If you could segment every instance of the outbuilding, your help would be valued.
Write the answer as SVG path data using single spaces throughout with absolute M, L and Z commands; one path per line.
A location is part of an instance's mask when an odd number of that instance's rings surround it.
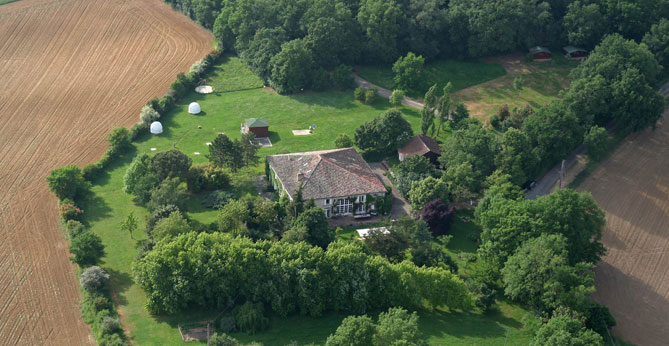
M 570 60 L 579 60 L 584 59 L 588 56 L 588 52 L 584 49 L 572 46 L 567 46 L 563 47 L 562 52 L 565 57 L 566 58 Z
M 548 61 L 552 59 L 552 56 L 550 51 L 547 47 L 535 46 L 537 47 L 530 48 L 529 52 L 531 56 L 534 61 Z
M 251 132 L 257 137 L 261 138 L 264 137 L 269 137 L 268 122 L 266 118 L 247 118 L 241 127 L 241 133 L 247 133 Z
M 150 133 L 155 135 L 160 134 L 163 132 L 163 127 L 161 123 L 157 121 L 154 121 L 150 126 Z
M 398 149 L 398 158 L 401 162 L 408 157 L 419 155 L 427 158 L 434 164 L 438 166 L 438 158 L 441 154 L 440 148 L 437 142 L 433 139 L 422 134 L 418 134 Z
M 193 102 L 189 104 L 188 108 L 188 112 L 191 114 L 198 114 L 201 112 L 201 108 L 199 104 L 197 102 Z

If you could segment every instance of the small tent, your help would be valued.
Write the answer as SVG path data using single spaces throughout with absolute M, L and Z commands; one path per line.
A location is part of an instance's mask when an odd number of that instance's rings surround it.
M 191 114 L 199 114 L 201 111 L 200 105 L 196 102 L 193 102 L 189 104 L 188 108 L 188 112 Z
M 544 61 L 551 60 L 551 53 L 549 49 L 544 47 L 538 46 L 536 47 L 530 48 L 529 52 L 531 56 L 534 61 Z
M 588 52 L 584 49 L 572 46 L 565 46 L 562 51 L 564 56 L 568 59 L 571 60 L 579 60 L 584 59 L 588 56 Z
M 154 122 L 150 124 L 150 133 L 155 135 L 160 134 L 163 132 L 163 128 L 161 123 L 157 121 Z

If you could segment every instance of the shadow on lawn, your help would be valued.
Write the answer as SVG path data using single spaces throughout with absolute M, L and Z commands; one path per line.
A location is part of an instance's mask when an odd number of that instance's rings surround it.
M 419 328 L 425 338 L 437 337 L 442 338 L 447 335 L 453 336 L 459 338 L 467 337 L 486 338 L 501 337 L 505 335 L 508 328 L 522 329 L 522 324 L 515 320 L 505 316 L 498 310 L 493 310 L 483 314 L 479 314 L 468 312 L 459 312 L 455 311 L 451 312 L 437 311 L 420 313 L 420 319 Z
M 124 293 L 133 285 L 133 281 L 131 276 L 125 272 L 121 272 L 111 268 L 103 268 L 108 272 L 110 276 L 111 288 L 113 297 L 117 304 L 123 305 L 127 305 L 128 303 Z

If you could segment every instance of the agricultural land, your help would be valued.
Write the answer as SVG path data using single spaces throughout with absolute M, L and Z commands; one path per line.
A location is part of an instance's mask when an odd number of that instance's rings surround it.
M 59 226 L 55 198 L 48 192 L 45 178 L 51 169 L 70 163 L 83 165 L 98 159 L 107 148 L 104 138 L 111 128 L 134 123 L 139 110 L 147 99 L 163 94 L 178 72 L 186 71 L 194 61 L 203 57 L 211 48 L 212 35 L 160 1 L 63 1 L 24 0 L 0 6 L 0 139 L 0 273 L 0 315 L 0 345 L 79 345 L 91 343 L 90 328 L 82 321 L 79 306 L 80 293 L 74 267 L 68 259 L 67 244 Z

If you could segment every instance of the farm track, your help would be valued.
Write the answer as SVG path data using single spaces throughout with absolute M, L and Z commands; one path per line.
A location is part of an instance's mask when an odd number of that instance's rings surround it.
M 579 189 L 591 192 L 599 205 L 606 213 L 607 224 L 604 232 L 603 241 L 609 252 L 596 267 L 596 291 L 594 299 L 608 306 L 617 320 L 614 331 L 629 342 L 645 346 L 666 345 L 669 335 L 666 319 L 669 314 L 669 173 L 669 108 L 664 115 L 655 131 L 649 130 L 628 136 L 612 155 L 588 177 Z
M 68 261 L 67 242 L 59 228 L 55 197 L 48 192 L 45 178 L 51 169 L 73 162 L 81 166 L 99 159 L 106 149 L 105 135 L 114 127 L 131 125 L 137 120 L 139 111 L 146 101 L 165 92 L 178 72 L 187 71 L 190 65 L 209 51 L 212 35 L 159 0 L 24 0 L 0 6 L 0 325 L 0 345 L 85 345 L 93 343 L 89 327 L 81 320 L 79 306 L 80 295 L 72 264 Z

